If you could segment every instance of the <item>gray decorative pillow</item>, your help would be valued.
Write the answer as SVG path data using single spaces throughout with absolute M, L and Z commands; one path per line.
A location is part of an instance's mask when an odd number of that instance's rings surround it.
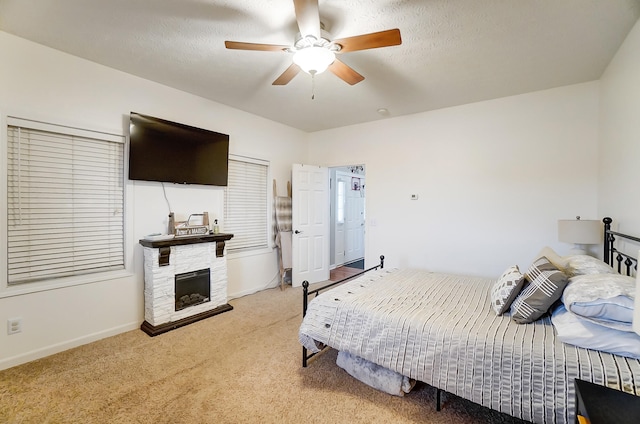
M 491 302 L 493 308 L 497 315 L 501 315 L 508 310 L 514 300 L 521 290 L 525 282 L 525 277 L 520 271 L 517 265 L 510 266 L 493 285 L 490 292 Z
M 568 282 L 567 276 L 554 265 L 544 256 L 535 261 L 530 267 L 525 275 L 528 282 L 514 301 L 511 307 L 512 318 L 519 324 L 528 323 L 535 321 L 547 312 L 556 301 L 561 297 L 562 293 Z

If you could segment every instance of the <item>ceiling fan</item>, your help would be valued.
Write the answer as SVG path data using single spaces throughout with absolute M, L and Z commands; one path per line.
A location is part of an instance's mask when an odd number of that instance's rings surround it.
M 318 0 L 293 0 L 296 18 L 300 31 L 293 46 L 225 41 L 226 48 L 230 49 L 264 51 L 283 51 L 289 53 L 294 53 L 293 62 L 272 84 L 277 85 L 286 85 L 302 70 L 313 76 L 322 72 L 327 69 L 352 86 L 362 81 L 364 77 L 353 69 L 336 58 L 336 54 L 390 46 L 400 45 L 402 41 L 399 29 L 394 29 L 333 40 L 329 33 L 325 31 L 319 16 Z

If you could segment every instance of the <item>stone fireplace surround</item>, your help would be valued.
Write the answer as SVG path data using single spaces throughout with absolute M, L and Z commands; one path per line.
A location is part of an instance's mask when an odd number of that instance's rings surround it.
M 227 265 L 224 253 L 224 243 L 233 237 L 232 233 L 183 237 L 160 241 L 139 240 L 144 250 L 144 279 L 145 319 L 140 328 L 151 336 L 157 335 L 208 317 L 234 309 L 227 302 Z M 200 270 L 210 268 L 210 301 L 175 311 L 175 275 Z

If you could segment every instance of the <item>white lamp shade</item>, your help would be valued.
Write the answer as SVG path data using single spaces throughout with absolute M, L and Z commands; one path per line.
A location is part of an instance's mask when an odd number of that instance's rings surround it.
M 307 47 L 297 51 L 293 57 L 293 62 L 301 68 L 304 72 L 311 74 L 318 74 L 324 72 L 335 59 L 335 53 L 323 47 L 311 46 L 313 47 Z
M 602 223 L 597 220 L 558 220 L 558 237 L 560 242 L 570 243 L 579 245 L 598 244 L 602 241 Z

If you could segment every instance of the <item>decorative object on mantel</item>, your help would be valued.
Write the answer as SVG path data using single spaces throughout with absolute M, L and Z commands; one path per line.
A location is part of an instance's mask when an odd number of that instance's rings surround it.
M 576 216 L 576 220 L 558 220 L 558 237 L 559 241 L 574 245 L 569 254 L 586 254 L 586 250 L 584 245 L 598 244 L 602 241 L 601 224 L 600 220 L 581 220 L 580 216 Z
M 209 221 L 208 212 L 204 212 L 201 214 L 191 214 L 187 220 L 188 221 L 176 222 L 174 213 L 170 211 L 168 228 L 169 234 L 173 234 L 177 237 L 182 236 L 186 236 L 203 235 L 209 233 Z M 199 216 L 198 223 L 195 218 L 192 224 L 192 219 Z

